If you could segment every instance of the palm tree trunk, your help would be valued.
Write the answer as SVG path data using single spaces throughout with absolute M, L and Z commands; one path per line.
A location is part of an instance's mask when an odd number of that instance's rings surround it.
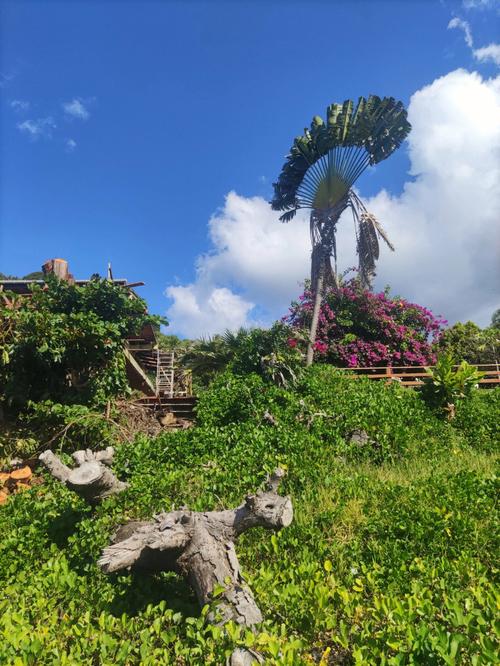
M 316 337 L 322 298 L 324 277 L 324 263 L 322 260 L 314 291 L 315 295 L 312 320 L 310 329 L 306 360 L 306 367 L 308 367 L 312 364 L 314 356 L 314 345 Z

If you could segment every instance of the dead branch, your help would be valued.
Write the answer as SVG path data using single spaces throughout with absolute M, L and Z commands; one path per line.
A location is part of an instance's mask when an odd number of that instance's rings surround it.
M 94 453 L 90 449 L 73 452 L 72 456 L 77 466 L 72 469 L 65 465 L 50 449 L 40 454 L 39 459 L 45 466 L 53 477 L 65 484 L 68 488 L 76 493 L 88 502 L 94 504 L 109 496 L 120 492 L 126 488 L 127 484 L 117 479 L 109 468 L 113 460 L 114 450 L 111 446 L 104 450 Z
M 278 487 L 285 474 L 282 469 L 276 469 L 267 481 L 266 488 L 246 497 L 245 501 L 234 509 L 201 513 L 183 509 L 155 516 L 153 521 L 132 523 L 124 526 L 118 530 L 111 545 L 105 548 L 98 563 L 104 572 L 109 573 L 125 569 L 151 571 L 175 571 L 186 578 L 193 587 L 201 607 L 212 601 L 216 589 L 218 602 L 216 613 L 211 619 L 222 624 L 231 620 L 252 628 L 262 621 L 262 615 L 256 603 L 252 592 L 242 577 L 234 543 L 238 536 L 247 530 L 257 526 L 278 530 L 291 524 L 293 515 L 291 499 L 277 494 Z M 258 656 L 246 650 L 236 650 L 229 663 L 246 665 L 258 661 Z

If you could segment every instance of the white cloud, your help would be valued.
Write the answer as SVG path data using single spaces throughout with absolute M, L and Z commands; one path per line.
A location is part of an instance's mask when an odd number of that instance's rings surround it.
M 211 334 L 229 328 L 269 321 L 287 308 L 291 298 L 298 293 L 299 285 L 307 273 L 309 257 L 309 241 L 308 214 L 304 211 L 288 226 L 278 222 L 279 214 L 271 210 L 269 205 L 262 197 L 245 198 L 231 191 L 226 198 L 225 205 L 209 220 L 209 234 L 212 246 L 211 252 L 198 258 L 196 264 L 196 281 L 186 286 L 169 286 L 165 294 L 174 301 L 167 314 L 171 320 L 172 330 L 191 336 Z
M 88 102 L 79 98 L 75 98 L 70 101 L 62 103 L 63 110 L 67 115 L 77 119 L 86 120 L 90 117 L 90 113 L 86 105 Z
M 17 124 L 17 128 L 23 133 L 28 135 L 35 140 L 41 137 L 50 138 L 52 137 L 52 130 L 56 128 L 56 124 L 51 116 L 32 120 L 30 119 Z
M 482 325 L 488 324 L 492 313 L 499 305 L 500 263 L 500 77 L 483 80 L 479 74 L 457 69 L 413 94 L 409 106 L 409 118 L 413 128 L 408 140 L 412 179 L 407 182 L 400 196 L 392 196 L 384 190 L 365 202 L 383 224 L 396 247 L 395 253 L 382 249 L 375 286 L 380 289 L 389 283 L 394 291 L 443 315 L 451 321 L 472 319 Z M 187 285 L 167 287 L 166 295 L 173 301 L 168 313 L 173 331 L 192 337 L 254 323 L 269 323 L 285 313 L 290 300 L 299 294 L 299 283 L 308 275 L 310 252 L 307 211 L 303 212 L 288 224 L 278 223 L 278 216 L 261 197 L 245 198 L 233 192 L 227 196 L 225 206 L 208 222 L 212 252 L 197 258 L 195 282 Z M 339 270 L 356 263 L 352 223 L 347 219 L 341 219 L 338 232 Z
M 30 104 L 28 101 L 16 99 L 14 99 L 10 101 L 10 105 L 13 110 L 17 112 L 22 112 L 28 110 L 30 106 Z
M 378 285 L 389 282 L 395 290 L 454 321 L 458 319 L 472 319 L 485 326 L 500 300 L 500 157 L 500 77 L 485 81 L 476 73 L 458 70 L 436 80 L 413 95 L 409 108 L 409 118 L 413 128 L 409 138 L 413 182 L 407 182 L 400 197 L 392 197 L 384 191 L 366 203 L 383 223 L 396 247 L 396 253 L 387 253 L 380 263 Z
M 500 44 L 492 43 L 487 46 L 474 49 L 473 38 L 469 23 L 457 17 L 451 19 L 448 25 L 448 29 L 452 29 L 456 28 L 461 29 L 464 33 L 464 38 L 467 45 L 471 50 L 475 60 L 482 63 L 490 61 L 499 66 L 500 66 Z
M 71 138 L 67 138 L 65 144 L 67 153 L 68 152 L 73 152 L 77 146 L 77 142 L 73 139 Z
M 473 49 L 473 39 L 469 23 L 457 17 L 455 17 L 449 21 L 448 25 L 448 29 L 453 29 L 455 28 L 463 30 L 464 34 L 464 38 L 466 43 L 469 48 Z
M 168 311 L 168 315 L 173 323 L 173 328 L 176 332 L 194 337 L 200 337 L 223 331 L 226 329 L 235 330 L 246 323 L 248 315 L 254 305 L 225 287 L 219 288 L 211 286 L 205 288 L 200 284 L 193 284 L 185 286 L 172 286 L 167 288 L 166 295 L 173 300 L 173 304 Z
M 11 81 L 15 78 L 15 74 L 13 73 L 5 74 L 0 72 L 0 88 L 4 88 L 8 86 Z
M 476 59 L 480 62 L 484 62 L 491 61 L 500 67 L 500 44 L 491 43 L 490 45 L 473 50 L 473 54 Z

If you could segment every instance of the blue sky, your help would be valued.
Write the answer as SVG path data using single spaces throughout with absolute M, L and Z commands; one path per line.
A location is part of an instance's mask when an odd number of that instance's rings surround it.
M 0 271 L 21 275 L 37 269 L 49 257 L 65 257 L 77 278 L 104 271 L 110 260 L 116 276 L 147 282 L 140 292 L 158 314 L 169 309 L 173 330 L 186 334 L 216 330 L 205 323 L 217 315 L 217 307 L 232 307 L 226 300 L 208 312 L 200 326 L 185 317 L 181 301 L 190 285 L 198 285 L 196 307 L 203 309 L 201 280 L 249 304 L 242 321 L 229 319 L 229 324 L 268 322 L 283 307 L 284 295 L 271 302 L 238 276 L 238 270 L 207 274 L 206 256 L 228 253 L 223 241 L 212 238 L 225 225 L 207 226 L 215 212 L 217 220 L 232 218 L 225 197 L 233 190 L 237 195 L 236 203 L 271 197 L 272 185 L 294 136 L 331 102 L 373 93 L 394 96 L 408 104 L 413 94 L 454 71 L 478 72 L 483 85 L 497 77 L 496 55 L 479 59 L 472 49 L 494 44 L 499 28 L 497 3 L 480 0 L 449 2 L 408 0 L 336 2 L 261 1 L 245 2 L 108 2 L 1 2 L 0 92 L 1 96 Z M 411 157 L 407 146 L 360 180 L 358 186 L 363 197 L 376 199 L 383 188 L 397 198 L 411 181 Z M 446 29 L 453 17 L 466 22 L 475 42 L 472 47 L 462 24 Z M 258 247 L 246 247 L 247 254 L 258 253 Z M 405 286 L 404 280 L 393 287 L 400 292 Z M 289 295 L 299 292 L 294 282 Z M 174 288 L 167 300 L 165 288 Z M 238 221 L 230 233 L 238 233 Z

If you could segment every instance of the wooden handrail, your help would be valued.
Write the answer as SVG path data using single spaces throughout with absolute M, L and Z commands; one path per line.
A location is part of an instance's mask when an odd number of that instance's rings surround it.
M 352 378 L 363 377 L 374 380 L 385 380 L 389 382 L 396 381 L 405 386 L 414 386 L 418 387 L 423 385 L 424 379 L 429 377 L 428 369 L 437 367 L 429 364 L 429 366 L 378 366 L 366 367 L 358 366 L 350 368 L 337 368 L 346 372 L 350 372 Z M 480 364 L 471 364 L 479 371 L 483 373 L 483 377 L 478 380 L 478 384 L 500 384 L 500 364 L 498 363 Z M 455 365 L 454 368 L 459 368 L 459 365 Z

